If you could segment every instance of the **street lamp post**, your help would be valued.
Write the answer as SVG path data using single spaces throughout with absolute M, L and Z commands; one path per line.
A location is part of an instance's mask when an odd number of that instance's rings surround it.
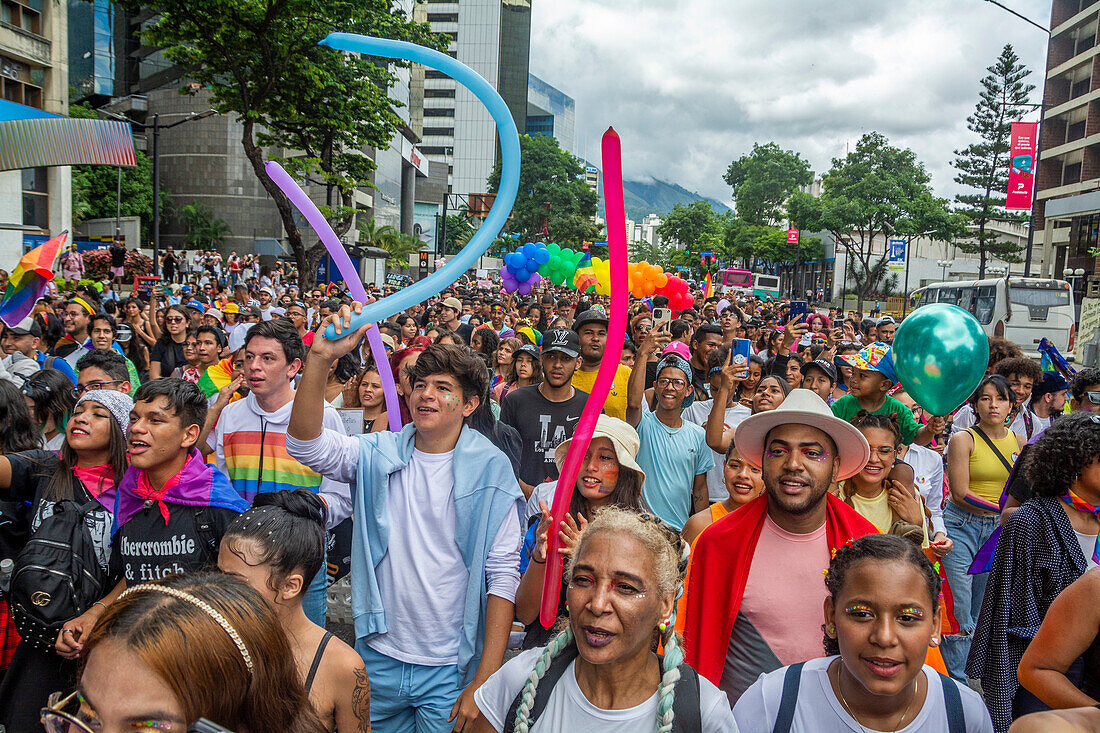
M 163 129 L 169 129 L 185 123 L 207 118 L 218 113 L 213 108 L 200 113 L 190 112 L 186 118 L 163 127 L 159 123 L 159 114 L 153 114 L 153 123 L 149 124 L 140 123 L 130 118 L 102 109 L 96 109 L 100 113 L 127 122 L 132 126 L 145 130 L 152 130 L 153 196 L 153 271 L 155 275 L 160 275 L 159 253 L 160 231 L 160 177 L 159 154 L 159 132 Z M 119 200 L 121 195 L 121 177 L 120 175 L 118 192 Z M 118 230 L 118 220 L 120 209 L 116 214 L 116 235 Z
M 1030 277 L 1030 270 L 1032 262 L 1032 251 L 1034 239 L 1034 189 L 1032 195 L 1032 207 L 1029 213 L 1028 234 L 1023 275 L 1025 277 Z M 996 0 L 985 0 L 1037 28 L 1045 33 L 1048 37 L 1048 58 L 1051 34 L 1051 29 L 1029 18 Z M 1040 105 L 1020 105 L 1037 107 L 1040 111 L 1036 135 L 1036 154 L 1032 171 L 1033 183 L 1038 171 L 1043 118 L 1044 106 Z
M 941 273 L 941 281 L 946 279 L 946 272 L 949 267 L 953 266 L 953 260 L 937 260 L 936 264 L 942 268 Z

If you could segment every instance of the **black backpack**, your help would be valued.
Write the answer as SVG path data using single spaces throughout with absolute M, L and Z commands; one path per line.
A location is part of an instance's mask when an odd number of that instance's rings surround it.
M 15 558 L 8 597 L 11 614 L 21 637 L 35 648 L 47 651 L 53 650 L 56 638 L 64 623 L 80 615 L 106 594 L 107 577 L 97 558 L 93 539 L 85 521 L 87 514 L 106 511 L 97 499 L 82 504 L 67 499 L 54 504 L 54 513 L 43 521 L 20 553 Z

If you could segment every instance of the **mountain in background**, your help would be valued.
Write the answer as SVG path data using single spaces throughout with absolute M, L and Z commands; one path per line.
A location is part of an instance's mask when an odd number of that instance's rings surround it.
M 624 197 L 626 216 L 639 224 L 645 216 L 652 213 L 663 215 L 672 210 L 677 203 L 688 204 L 697 200 L 706 200 L 719 215 L 731 209 L 718 201 L 688 190 L 679 185 L 655 179 L 640 181 L 624 181 Z M 601 198 L 600 215 L 604 216 Z

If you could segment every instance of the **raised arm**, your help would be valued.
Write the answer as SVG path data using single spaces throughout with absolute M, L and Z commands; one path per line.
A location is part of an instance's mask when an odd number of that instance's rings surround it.
M 641 367 L 632 369 L 627 388 L 627 409 L 626 414 L 627 422 L 635 428 L 640 423 L 645 390 L 645 365 L 651 356 L 667 345 L 671 340 L 671 334 L 666 330 L 652 330 L 642 342 L 637 353 L 636 362 Z
M 315 333 L 313 344 L 308 352 L 301 379 L 299 383 L 287 431 L 288 435 L 299 440 L 311 440 L 321 436 L 324 411 L 317 407 L 324 404 L 325 389 L 331 365 L 338 359 L 356 349 L 372 324 L 367 324 L 355 331 L 348 331 L 353 310 L 344 305 L 338 313 L 322 320 Z M 330 341 L 324 337 L 324 331 L 331 322 L 340 338 Z M 357 303 L 353 306 L 356 313 L 361 312 L 362 306 Z

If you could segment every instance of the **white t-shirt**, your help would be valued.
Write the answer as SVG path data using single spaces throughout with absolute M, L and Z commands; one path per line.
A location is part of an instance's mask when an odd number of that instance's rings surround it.
M 380 593 L 389 623 L 387 632 L 365 642 L 374 651 L 406 663 L 430 666 L 457 665 L 469 574 L 454 536 L 455 523 L 453 451 L 440 454 L 424 453 L 414 448 L 408 467 L 390 475 L 386 511 L 391 523 L 387 550 L 376 569 Z M 487 568 L 499 559 L 510 559 L 518 571 L 518 552 L 521 539 L 518 513 L 510 511 L 498 530 L 487 556 Z M 497 595 L 508 595 L 491 585 L 489 591 Z M 515 588 L 512 584 L 509 599 L 514 601 Z
M 604 710 L 595 706 L 585 697 L 576 680 L 574 663 L 570 663 L 550 694 L 546 707 L 532 728 L 530 733 L 557 733 L 561 731 L 598 731 L 602 733 L 645 733 L 656 730 L 658 697 L 656 693 L 638 706 L 617 710 Z M 475 702 L 484 717 L 496 731 L 502 731 L 511 704 L 520 693 L 542 649 L 538 648 L 525 651 L 508 661 L 475 692 Z M 737 733 L 738 727 L 730 710 L 727 698 L 711 682 L 700 676 L 700 708 L 703 733 Z M 745 730 L 759 730 L 752 726 Z
M 803 668 L 797 702 L 790 733 L 816 733 L 829 732 L 860 733 L 868 730 L 860 725 L 847 713 L 834 693 L 827 674 L 828 666 L 839 657 L 831 656 L 808 661 Z M 779 709 L 786 667 L 761 676 L 740 698 L 734 708 L 734 718 L 743 730 L 761 731 L 772 730 Z M 941 676 L 926 664 L 923 669 L 928 682 L 924 704 L 901 733 L 915 733 L 929 731 L 948 731 L 948 725 Z M 967 733 L 992 733 L 993 729 L 991 718 L 980 696 L 968 687 L 955 683 L 960 693 Z
M 902 460 L 914 469 L 916 487 L 931 515 L 931 521 L 933 529 L 932 536 L 939 532 L 947 533 L 943 518 L 943 506 L 944 502 L 943 489 L 944 466 L 942 456 L 934 450 L 913 443 Z
M 724 470 L 725 456 L 712 451 L 714 466 L 706 473 L 709 499 L 711 503 L 723 501 L 729 497 L 728 491 L 724 483 Z M 705 428 L 713 405 L 713 399 L 701 401 L 696 401 L 682 412 L 682 417 Z M 724 429 L 728 430 L 735 427 L 751 414 L 751 410 L 740 403 L 736 403 L 725 408 L 724 421 Z

